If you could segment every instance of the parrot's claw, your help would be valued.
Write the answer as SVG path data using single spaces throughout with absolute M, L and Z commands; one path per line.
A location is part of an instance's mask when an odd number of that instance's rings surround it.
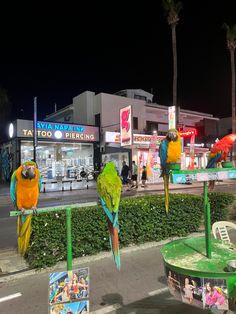
M 38 214 L 37 209 L 36 207 L 32 207 L 33 213 L 33 215 L 37 215 Z
M 21 208 L 21 214 L 24 215 L 25 215 L 25 208 Z

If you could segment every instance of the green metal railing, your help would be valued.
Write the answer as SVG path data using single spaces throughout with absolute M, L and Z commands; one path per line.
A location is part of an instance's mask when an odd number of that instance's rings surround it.
M 72 271 L 72 261 L 73 257 L 72 252 L 72 242 L 71 229 L 72 231 L 71 224 L 71 210 L 77 208 L 86 207 L 97 206 L 97 202 L 89 202 L 85 203 L 82 203 L 70 205 L 56 206 L 54 207 L 40 208 L 37 210 L 37 214 L 39 214 L 65 210 L 66 212 L 66 227 L 67 247 L 67 269 L 68 271 Z M 21 211 L 17 210 L 18 211 L 10 211 L 10 217 L 13 217 L 22 215 Z M 25 210 L 24 215 L 26 215 L 33 214 L 33 210 Z

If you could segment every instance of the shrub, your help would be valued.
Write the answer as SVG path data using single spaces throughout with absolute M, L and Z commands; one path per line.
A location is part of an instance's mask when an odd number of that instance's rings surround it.
M 211 207 L 211 224 L 212 224 L 217 221 L 226 220 L 227 220 L 228 216 L 228 210 L 230 205 L 234 202 L 235 198 L 233 194 L 226 193 L 222 192 L 211 192 L 213 193 L 209 193 L 209 200 Z
M 186 194 L 170 194 L 169 215 L 165 214 L 165 200 L 163 195 L 155 195 L 122 199 L 120 203 L 119 215 L 120 229 L 120 246 L 122 247 L 134 244 L 140 244 L 149 241 L 157 241 L 175 236 L 185 236 L 192 232 L 197 231 L 202 220 L 203 214 L 203 200 L 201 196 Z M 29 247 L 26 258 L 29 264 L 32 268 L 40 268 L 54 265 L 61 260 L 66 260 L 67 256 L 66 227 L 66 215 L 64 211 L 60 211 L 34 216 L 32 220 L 32 233 Z M 93 207 L 87 207 L 72 210 L 72 234 L 73 258 L 77 257 L 94 254 L 101 251 L 110 250 L 109 239 L 106 217 L 100 205 Z M 231 203 L 234 197 L 226 193 L 211 193 L 209 197 L 211 204 L 212 220 L 218 220 L 222 218 L 227 210 L 227 206 Z

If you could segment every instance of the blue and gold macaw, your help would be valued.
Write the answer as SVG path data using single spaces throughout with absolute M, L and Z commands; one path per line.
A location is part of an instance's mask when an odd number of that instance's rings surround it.
M 24 256 L 28 247 L 30 238 L 31 230 L 31 223 L 32 215 L 25 216 L 24 213 L 26 209 L 32 209 L 36 213 L 37 206 L 39 194 L 41 187 L 41 180 L 40 173 L 35 162 L 31 161 L 22 164 L 13 174 L 11 178 L 10 191 L 10 196 L 15 208 L 21 211 L 22 215 L 18 217 L 17 225 L 18 243 L 18 249 L 20 253 Z
M 97 179 L 97 190 L 100 197 L 102 207 L 107 217 L 108 227 L 110 238 L 110 244 L 114 259 L 117 269 L 120 269 L 120 260 L 119 243 L 119 239 L 118 235 L 119 231 L 118 217 L 119 205 L 121 193 L 122 183 L 120 178 L 117 173 L 117 171 L 113 162 L 108 162 L 102 172 Z
M 159 153 L 161 164 L 161 177 L 162 175 L 164 181 L 165 201 L 165 206 L 166 212 L 168 215 L 169 205 L 169 183 L 170 165 L 171 163 L 175 163 L 180 160 L 181 154 L 181 144 L 179 132 L 175 129 L 169 129 L 166 135 L 166 138 L 161 141 L 159 149 Z

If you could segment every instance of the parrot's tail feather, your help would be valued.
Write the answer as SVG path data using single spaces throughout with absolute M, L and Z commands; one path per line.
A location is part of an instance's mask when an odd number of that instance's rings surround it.
M 166 214 L 168 214 L 169 206 L 169 175 L 164 174 L 163 177 L 164 181 L 164 185 L 165 199 L 165 206 Z
M 29 243 L 31 232 L 31 223 L 32 215 L 28 215 L 25 220 L 25 217 L 18 216 L 17 226 L 18 242 L 18 250 L 21 255 L 24 256 L 27 250 Z
M 112 223 L 111 223 L 109 219 L 107 219 L 108 223 L 108 227 L 110 236 L 110 242 L 111 248 L 113 255 L 116 266 L 119 271 L 120 269 L 120 256 L 119 245 L 118 228 L 114 228 Z

